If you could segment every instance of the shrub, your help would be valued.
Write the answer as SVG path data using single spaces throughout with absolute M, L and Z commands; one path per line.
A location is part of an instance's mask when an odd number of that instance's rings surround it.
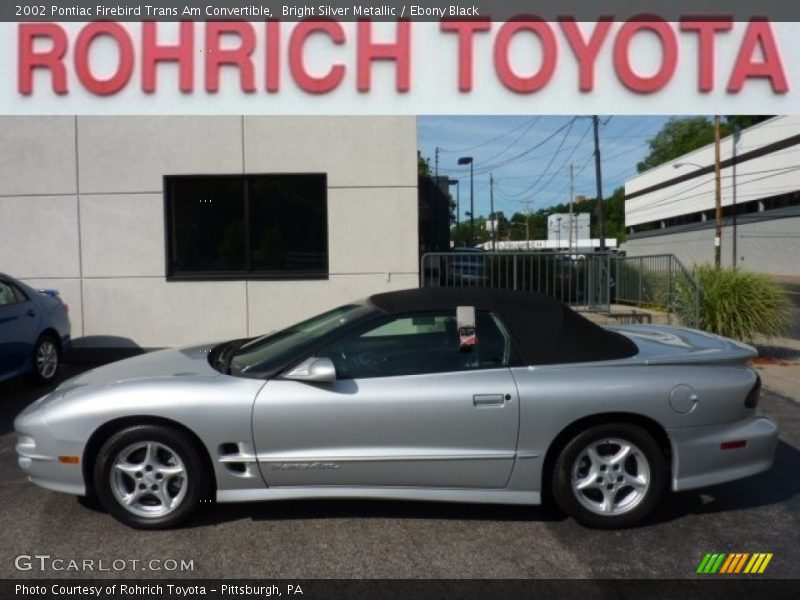
M 790 303 L 787 293 L 767 276 L 756 273 L 728 268 L 718 269 L 712 266 L 696 266 L 693 272 L 700 285 L 701 295 L 699 321 L 699 328 L 717 334 L 751 343 L 755 335 L 776 336 L 786 332 L 790 322 Z

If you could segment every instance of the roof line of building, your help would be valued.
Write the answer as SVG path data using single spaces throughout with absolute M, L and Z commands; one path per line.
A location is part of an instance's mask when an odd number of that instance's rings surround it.
M 720 168 L 722 169 L 730 167 L 735 164 L 740 164 L 759 157 L 800 144 L 800 134 L 772 143 L 739 155 L 720 161 Z M 671 178 L 629 194 L 626 194 L 625 199 L 629 200 L 643 195 L 670 187 L 676 184 L 691 180 L 704 175 L 715 172 L 714 164 Z

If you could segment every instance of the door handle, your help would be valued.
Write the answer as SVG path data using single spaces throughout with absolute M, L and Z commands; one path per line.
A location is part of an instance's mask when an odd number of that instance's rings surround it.
M 478 394 L 473 396 L 473 403 L 475 407 L 486 406 L 499 406 L 504 404 L 505 400 L 505 394 Z
M 29 309 L 26 311 L 26 315 L 30 317 L 34 317 L 35 316 L 35 312 L 31 309 Z

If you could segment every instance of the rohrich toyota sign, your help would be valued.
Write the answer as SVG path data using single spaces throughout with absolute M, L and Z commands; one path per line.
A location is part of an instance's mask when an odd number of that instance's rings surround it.
M 282 94 L 290 103 L 302 99 L 301 112 L 321 96 L 335 97 L 320 112 L 365 112 L 371 96 L 381 100 L 384 110 L 398 112 L 493 112 L 489 107 L 500 98 L 509 104 L 494 107 L 494 112 L 562 112 L 591 96 L 602 105 L 592 109 L 615 113 L 617 100 L 627 96 L 661 98 L 651 102 L 654 112 L 666 104 L 672 112 L 684 106 L 688 112 L 702 110 L 703 97 L 713 97 L 726 104 L 727 112 L 763 111 L 765 97 L 774 102 L 791 93 L 791 72 L 797 68 L 798 23 L 777 23 L 756 19 L 746 22 L 698 20 L 690 17 L 672 23 L 645 16 L 617 23 L 610 18 L 585 24 L 566 17 L 554 22 L 527 15 L 509 21 L 455 20 L 436 22 L 343 22 L 322 18 L 297 22 L 263 21 L 176 22 L 4 23 L 15 31 L 16 105 L 9 112 L 25 111 L 24 99 L 67 97 L 80 92 L 82 99 L 124 95 L 134 98 L 168 96 L 168 104 L 188 96 L 223 97 L 239 106 L 233 111 L 250 112 L 252 97 L 271 98 L 274 108 L 295 112 L 297 105 L 280 103 Z M 555 106 L 531 105 L 530 99 L 559 99 Z M 784 104 L 771 110 L 793 111 Z M 414 107 L 403 100 L 413 96 Z M 722 112 L 721 106 L 704 112 Z

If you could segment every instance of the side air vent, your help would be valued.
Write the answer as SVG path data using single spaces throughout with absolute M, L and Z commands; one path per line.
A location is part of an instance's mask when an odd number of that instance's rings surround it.
M 246 444 L 231 442 L 220 444 L 218 449 L 219 455 L 219 462 L 223 464 L 227 471 L 232 474 L 241 477 L 249 477 L 253 476 L 251 469 L 257 462 L 256 457 L 246 449 Z

